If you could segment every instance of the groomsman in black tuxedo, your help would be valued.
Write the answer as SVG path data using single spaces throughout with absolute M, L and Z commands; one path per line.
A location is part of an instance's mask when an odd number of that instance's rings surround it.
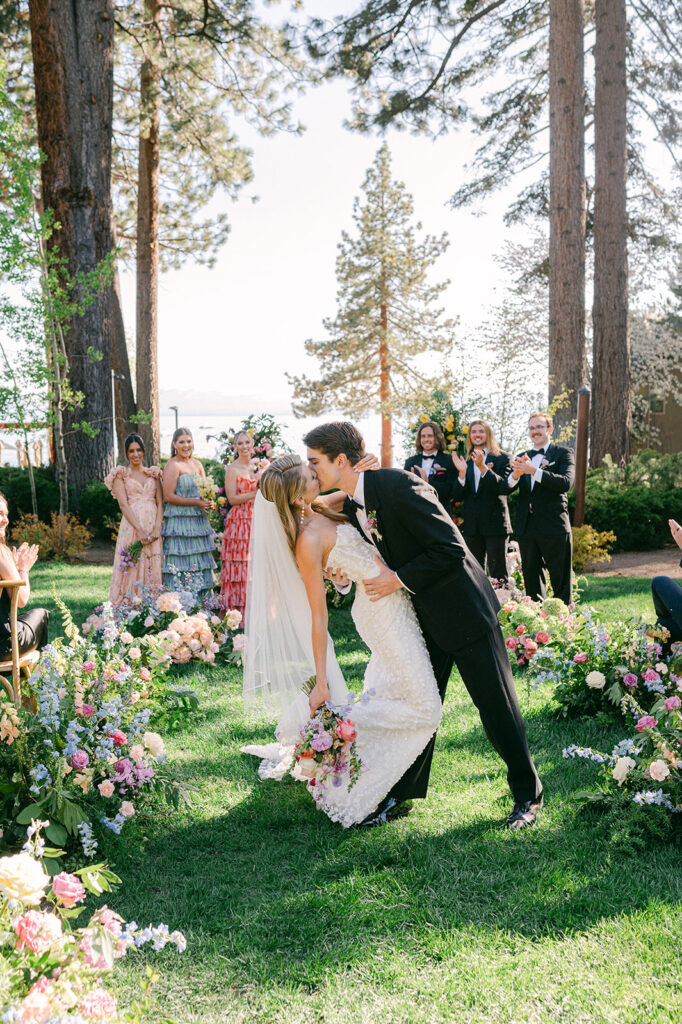
M 549 574 L 555 596 L 569 604 L 572 598 L 572 534 L 568 511 L 567 494 L 574 482 L 574 456 L 570 448 L 552 443 L 553 421 L 548 413 L 535 412 L 529 418 L 529 433 L 533 447 L 512 459 L 508 485 L 510 489 L 518 485 L 519 489 L 515 526 L 515 535 L 519 543 L 526 593 L 536 601 L 546 596 L 546 569 Z
M 426 421 L 419 426 L 415 440 L 417 454 L 407 459 L 404 465 L 405 470 L 419 476 L 434 487 L 442 505 L 449 511 L 455 475 L 452 459 L 446 448 L 446 442 L 441 426 L 434 421 Z

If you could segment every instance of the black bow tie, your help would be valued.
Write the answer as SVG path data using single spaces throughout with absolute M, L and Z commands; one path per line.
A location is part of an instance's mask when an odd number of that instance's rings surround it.
M 349 505 L 357 510 L 364 510 L 365 506 L 352 497 L 348 497 L 346 500 Z
M 422 453 L 422 459 L 426 459 L 433 460 L 435 459 L 437 453 L 430 454 Z
M 537 455 L 544 455 L 545 453 L 544 447 L 543 449 L 534 449 L 530 450 L 528 454 L 532 458 L 536 456 Z

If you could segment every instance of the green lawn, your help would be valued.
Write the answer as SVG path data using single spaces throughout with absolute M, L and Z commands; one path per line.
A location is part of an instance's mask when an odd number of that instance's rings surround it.
M 530 741 L 547 794 L 546 808 L 536 827 L 513 835 L 500 826 L 510 804 L 503 768 L 489 746 L 477 716 L 457 676 L 450 683 L 428 798 L 406 819 L 369 832 L 343 831 L 317 811 L 300 783 L 259 782 L 254 761 L 238 753 L 241 744 L 270 738 L 268 723 L 245 720 L 240 703 L 240 672 L 206 667 L 181 673 L 200 693 L 201 713 L 191 726 L 167 741 L 179 777 L 196 787 L 192 808 L 182 813 L 160 811 L 136 820 L 119 841 L 109 837 L 101 848 L 125 883 L 108 901 L 118 912 L 141 923 L 163 921 L 186 932 L 187 953 L 131 957 L 117 972 L 131 992 L 149 961 L 163 972 L 157 993 L 179 1022 L 278 1022 L 289 1024 L 346 1024 L 350 1022 L 419 1022 L 573 1024 L 677 1022 L 682 1016 L 680 977 L 682 860 L 679 847 L 618 833 L 598 815 L 579 815 L 572 794 L 593 784 L 594 773 L 589 763 L 562 760 L 561 749 L 571 742 L 609 747 L 620 733 L 591 722 L 556 721 L 548 694 L 519 689 Z M 80 619 L 105 595 L 108 570 L 55 567 L 35 572 L 35 602 L 46 601 L 52 578 Z M 610 613 L 650 612 L 648 580 L 592 579 L 585 599 Z M 347 611 L 335 613 L 331 626 L 342 666 L 349 678 L 361 676 L 366 656 L 355 639 Z

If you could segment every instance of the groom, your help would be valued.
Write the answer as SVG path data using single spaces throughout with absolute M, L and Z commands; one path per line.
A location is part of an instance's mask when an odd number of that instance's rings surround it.
M 530 753 L 507 654 L 497 616 L 499 603 L 487 578 L 429 484 L 403 470 L 383 469 L 357 475 L 352 467 L 364 456 L 364 439 L 350 422 L 333 422 L 314 428 L 304 437 L 310 468 L 317 477 L 322 491 L 341 489 L 351 496 L 345 503 L 343 511 L 368 543 L 374 543 L 384 562 L 378 575 L 363 583 L 371 600 L 378 600 L 403 587 L 412 595 L 442 700 L 454 662 L 476 707 L 489 740 L 508 768 L 507 777 L 515 804 L 506 824 L 514 830 L 533 823 L 542 804 L 542 787 Z M 435 737 L 364 824 L 379 824 L 400 813 L 403 801 L 426 796 Z

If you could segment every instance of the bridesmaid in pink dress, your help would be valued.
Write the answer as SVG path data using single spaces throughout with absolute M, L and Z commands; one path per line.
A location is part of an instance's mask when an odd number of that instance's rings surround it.
M 130 467 L 118 466 L 105 478 L 105 483 L 118 502 L 122 515 L 115 551 L 113 574 L 108 598 L 115 607 L 119 605 L 128 597 L 132 595 L 138 583 L 142 586 L 153 585 L 161 587 L 162 579 L 162 552 L 161 531 L 163 515 L 163 499 L 161 487 L 162 470 L 157 466 L 143 467 L 143 460 L 145 451 L 143 439 L 138 434 L 130 434 L 125 441 L 125 452 Z M 142 552 L 137 562 L 125 571 L 120 564 L 122 551 L 135 541 L 142 543 Z
M 234 437 L 234 444 L 237 454 L 236 460 L 227 466 L 225 474 L 225 492 L 231 508 L 226 520 L 221 553 L 221 598 L 225 609 L 238 609 L 244 616 L 245 610 L 249 543 L 253 511 L 260 473 L 255 471 L 252 466 L 254 443 L 252 436 L 247 431 L 241 431 Z

